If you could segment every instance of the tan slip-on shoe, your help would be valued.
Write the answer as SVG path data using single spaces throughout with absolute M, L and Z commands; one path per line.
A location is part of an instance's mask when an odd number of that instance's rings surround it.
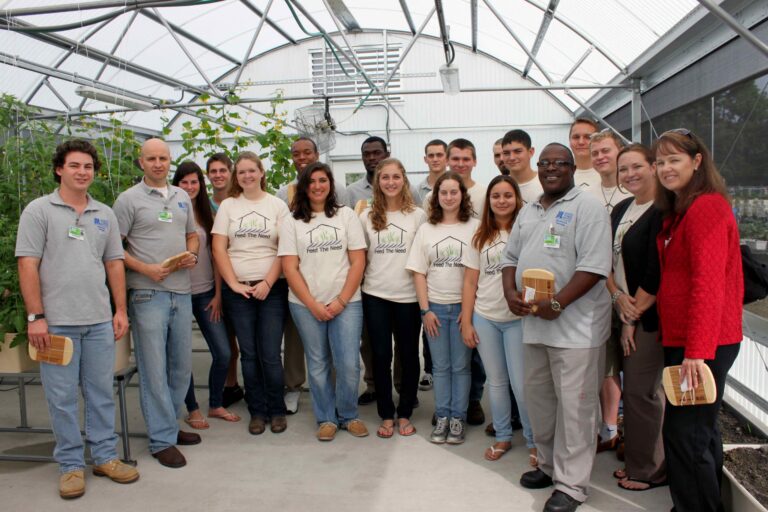
M 61 474 L 60 477 L 59 487 L 60 497 L 64 499 L 72 499 L 81 497 L 85 492 L 84 470 L 77 470 Z
M 125 484 L 133 483 L 138 480 L 140 475 L 134 467 L 124 463 L 116 458 L 104 464 L 93 466 L 93 474 L 100 477 L 105 476 L 118 483 Z
M 357 419 L 353 419 L 347 423 L 344 427 L 349 433 L 356 437 L 365 437 L 369 435 L 367 428 L 361 420 Z
M 330 422 L 325 422 L 320 425 L 317 431 L 316 436 L 319 441 L 332 441 L 335 437 L 338 427 L 334 423 Z

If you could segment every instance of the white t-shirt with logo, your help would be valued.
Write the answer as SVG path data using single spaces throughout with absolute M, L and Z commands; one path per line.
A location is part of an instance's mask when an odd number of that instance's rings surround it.
M 289 217 L 287 221 L 281 224 L 278 256 L 294 255 L 299 257 L 299 269 L 311 294 L 317 301 L 326 304 L 332 301 L 342 290 L 350 268 L 348 251 L 366 249 L 365 237 L 359 220 L 352 209 L 345 206 L 339 208 L 334 216 L 329 218 L 323 213 L 314 213 L 309 223 Z M 292 290 L 289 294 L 289 301 L 298 304 L 302 303 Z M 359 286 L 349 302 L 361 300 Z
M 405 213 L 400 211 L 386 212 L 386 228 L 380 231 L 374 231 L 369 214 L 372 209 L 368 208 L 360 216 L 368 246 L 366 271 L 362 287 L 362 292 L 387 300 L 400 303 L 418 302 L 411 273 L 405 268 L 414 238 L 419 227 L 426 222 L 426 213 L 420 208 L 415 208 L 413 212 Z
M 509 231 L 500 231 L 494 239 L 484 245 L 479 252 L 471 243 L 462 260 L 465 266 L 479 271 L 478 286 L 475 303 L 475 312 L 487 319 L 498 322 L 505 322 L 514 320 L 518 318 L 510 312 L 503 292 L 501 259 L 510 233 Z
M 289 210 L 283 201 L 269 194 L 257 201 L 248 200 L 242 193 L 239 197 L 231 197 L 222 201 L 215 217 L 212 234 L 227 236 L 229 241 L 227 252 L 238 281 L 251 281 L 264 279 L 277 256 L 279 227 L 290 217 Z
M 407 262 L 406 269 L 417 273 L 426 274 L 429 301 L 440 304 L 453 304 L 460 303 L 463 283 L 464 266 L 462 262 L 464 254 L 470 248 L 472 236 L 479 225 L 478 219 L 470 218 L 469 222 L 452 224 L 436 224 L 424 223 L 417 232 Z

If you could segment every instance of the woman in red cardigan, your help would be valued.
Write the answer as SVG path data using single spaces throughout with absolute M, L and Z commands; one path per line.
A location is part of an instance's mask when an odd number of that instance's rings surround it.
M 738 353 L 742 336 L 742 314 L 743 280 L 738 230 L 722 176 L 717 171 L 708 149 L 698 137 L 683 128 L 663 133 L 654 145 L 659 184 L 655 203 L 664 215 L 663 227 L 657 238 L 661 267 L 661 279 L 657 297 L 661 339 L 664 348 L 665 366 L 682 364 L 682 377 L 697 388 L 704 365 L 710 366 L 716 382 L 717 398 L 714 404 L 678 407 L 667 404 L 663 429 L 665 452 L 670 490 L 676 512 L 714 512 L 721 508 L 720 487 L 722 467 L 722 444 L 716 421 L 721 404 L 727 374 Z

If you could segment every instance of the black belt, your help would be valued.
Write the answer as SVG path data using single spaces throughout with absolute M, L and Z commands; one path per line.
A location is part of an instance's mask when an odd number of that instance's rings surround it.
M 254 286 L 263 281 L 264 280 L 256 280 L 254 281 L 240 281 L 240 283 L 249 286 Z

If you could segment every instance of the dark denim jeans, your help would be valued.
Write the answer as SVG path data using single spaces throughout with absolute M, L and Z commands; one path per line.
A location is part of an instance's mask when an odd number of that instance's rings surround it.
M 410 418 L 416 397 L 419 377 L 419 333 L 421 326 L 420 311 L 417 303 L 397 303 L 364 293 L 362 296 L 365 321 L 367 325 L 373 354 L 373 369 L 377 400 L 378 415 L 383 419 L 393 419 L 395 411 L 392 395 L 392 369 L 393 351 L 392 344 L 393 334 L 402 370 L 399 404 L 397 408 L 398 418 Z
M 285 321 L 288 309 L 287 301 L 288 287 L 285 279 L 278 279 L 273 285 L 267 297 L 262 301 L 236 294 L 224 283 L 222 292 L 225 310 L 234 328 L 241 354 L 241 363 L 245 392 L 245 398 L 251 417 L 258 417 L 266 420 L 273 417 L 286 415 L 283 395 L 284 377 L 281 356 L 281 347 Z
M 215 295 L 215 288 L 208 291 L 192 295 L 192 312 L 211 353 L 212 361 L 208 375 L 209 405 L 211 409 L 222 407 L 222 396 L 228 370 L 229 361 L 231 354 L 226 327 L 223 318 L 217 322 L 211 321 L 210 312 L 205 309 Z M 199 409 L 194 390 L 194 380 L 191 376 L 190 385 L 185 400 L 186 407 L 189 412 Z

